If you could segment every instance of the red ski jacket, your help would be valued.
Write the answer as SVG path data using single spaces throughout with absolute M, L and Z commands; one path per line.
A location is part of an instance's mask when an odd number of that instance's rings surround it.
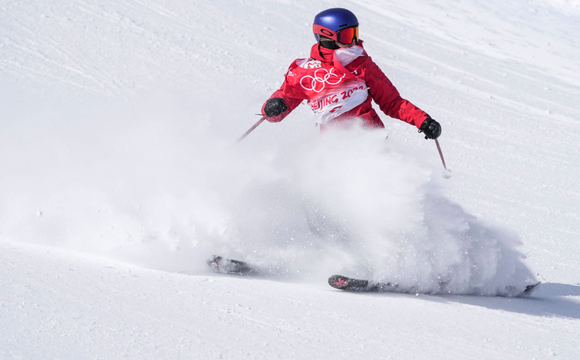
M 362 45 L 362 40 L 356 45 L 346 48 L 332 50 L 321 47 L 317 44 L 313 45 L 309 59 L 297 59 L 290 65 L 281 88 L 272 94 L 270 98 L 281 98 L 286 102 L 288 109 L 282 115 L 265 119 L 271 122 L 278 122 L 282 120 L 300 104 L 303 100 L 307 100 L 317 118 L 317 122 L 322 125 L 339 123 L 356 118 L 362 119 L 364 125 L 370 127 L 385 127 L 377 113 L 372 107 L 371 100 L 375 101 L 383 112 L 390 117 L 402 120 L 419 128 L 423 122 L 429 115 L 408 101 L 402 98 L 397 90 L 391 82 L 367 54 Z M 262 113 L 265 117 L 264 109 L 265 103 L 262 108 Z

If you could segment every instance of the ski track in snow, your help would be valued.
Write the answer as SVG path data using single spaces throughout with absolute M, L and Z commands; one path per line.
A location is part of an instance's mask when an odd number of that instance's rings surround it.
M 74 2 L 5 2 L 0 10 L 0 164 L 2 168 L 0 226 L 0 358 L 9 358 L 358 358 L 559 358 L 574 359 L 580 351 L 579 215 L 580 131 L 578 96 L 580 92 L 580 2 L 576 0 L 474 1 L 453 2 L 412 0 L 383 3 L 367 0 L 345 1 L 339 5 L 353 9 L 359 18 L 366 49 L 404 96 L 443 124 L 442 148 L 453 177 L 441 179 L 441 163 L 432 141 L 424 141 L 410 126 L 383 116 L 386 131 L 371 133 L 356 130 L 319 135 L 307 105 L 302 105 L 281 124 L 262 123 L 244 142 L 234 146 L 235 139 L 255 122 L 262 103 L 280 84 L 287 67 L 295 58 L 307 56 L 313 40 L 310 28 L 314 13 L 333 5 L 318 0 L 307 4 L 280 0 L 192 2 L 143 0 L 107 1 L 86 0 Z M 335 292 L 324 283 L 328 275 L 345 271 L 347 275 L 387 279 L 433 292 L 442 276 L 456 293 L 488 293 L 535 277 L 544 283 L 531 300 L 464 296 L 363 295 Z M 204 260 L 215 253 L 245 260 L 272 270 L 269 277 L 256 279 L 208 275 Z

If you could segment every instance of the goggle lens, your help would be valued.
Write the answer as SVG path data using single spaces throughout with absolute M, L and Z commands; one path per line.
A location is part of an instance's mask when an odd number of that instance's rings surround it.
M 358 36 L 359 34 L 358 30 L 358 26 L 354 27 L 353 27 L 341 30 L 338 33 L 338 37 L 337 41 L 343 44 L 352 44 L 352 43 L 355 38 L 358 40 Z

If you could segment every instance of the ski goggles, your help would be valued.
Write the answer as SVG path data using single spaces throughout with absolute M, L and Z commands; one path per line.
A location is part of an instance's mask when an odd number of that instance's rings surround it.
M 314 24 L 313 27 L 313 32 L 316 34 L 322 35 L 338 42 L 342 44 L 348 45 L 352 44 L 359 39 L 359 30 L 358 26 L 359 25 L 339 30 L 335 32 L 323 26 Z

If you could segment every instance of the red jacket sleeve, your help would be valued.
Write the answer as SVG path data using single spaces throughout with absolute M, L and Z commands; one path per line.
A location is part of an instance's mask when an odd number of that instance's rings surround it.
M 387 115 L 393 118 L 399 119 L 415 126 L 419 129 L 423 122 L 429 115 L 408 101 L 402 98 L 398 91 L 378 66 L 374 63 L 370 57 L 367 57 L 361 67 L 363 73 L 361 74 L 370 90 L 369 91 L 372 98 L 379 106 L 382 111 Z
M 268 100 L 274 98 L 280 98 L 284 100 L 287 106 L 287 110 L 283 113 L 278 116 L 274 117 L 265 117 L 270 122 L 280 122 L 294 110 L 304 100 L 308 98 L 301 89 L 297 88 L 293 82 L 289 78 L 289 76 L 293 76 L 292 69 L 297 65 L 293 63 L 286 74 L 284 82 L 281 87 L 270 96 Z M 262 107 L 261 112 L 264 117 L 266 116 L 264 112 L 265 102 Z

